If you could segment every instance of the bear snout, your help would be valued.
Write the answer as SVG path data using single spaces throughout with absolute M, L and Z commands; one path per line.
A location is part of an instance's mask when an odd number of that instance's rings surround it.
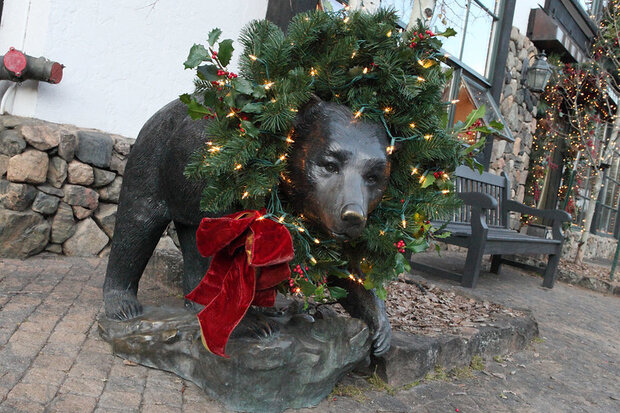
M 342 219 L 344 233 L 350 238 L 356 238 L 360 236 L 364 228 L 366 220 L 366 215 L 361 205 L 352 203 L 354 204 L 348 204 L 343 207 L 341 211 L 341 221 Z

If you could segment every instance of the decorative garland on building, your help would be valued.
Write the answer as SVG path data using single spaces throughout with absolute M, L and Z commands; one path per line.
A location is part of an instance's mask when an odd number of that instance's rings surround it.
M 408 269 L 408 262 L 403 253 L 424 251 L 437 236 L 428 219 L 446 217 L 458 204 L 449 174 L 466 159 L 473 164 L 473 152 L 483 144 L 464 146 L 456 137 L 466 129 L 489 133 L 491 129 L 473 123 L 485 113 L 477 111 L 455 130 L 445 130 L 446 106 L 440 99 L 449 73 L 440 65 L 444 58 L 438 36 L 452 36 L 452 29 L 437 35 L 421 26 L 414 30 L 404 31 L 398 27 L 396 14 L 389 9 L 372 14 L 360 12 L 311 12 L 298 15 L 291 22 L 287 35 L 269 21 L 254 21 L 245 28 L 239 39 L 245 50 L 240 58 L 240 76 L 227 70 L 233 51 L 233 40 L 218 41 L 221 31 L 215 28 L 209 35 L 208 46 L 194 45 L 184 66 L 197 71 L 196 94 L 180 96 L 194 119 L 209 118 L 206 134 L 210 137 L 203 149 L 194 155 L 186 169 L 186 176 L 207 183 L 200 206 L 207 213 L 266 208 L 265 217 L 285 225 L 292 236 L 296 255 L 291 264 L 292 276 L 282 289 L 321 301 L 342 297 L 344 290 L 326 285 L 327 276 L 348 277 L 385 296 L 384 283 Z M 287 160 L 293 141 L 291 130 L 297 112 L 314 94 L 324 100 L 344 104 L 353 110 L 355 117 L 383 124 L 391 142 L 386 149 L 392 164 L 390 180 L 381 203 L 369 216 L 365 230 L 360 238 L 345 244 L 338 243 L 295 212 L 279 192 L 279 184 L 287 178 Z

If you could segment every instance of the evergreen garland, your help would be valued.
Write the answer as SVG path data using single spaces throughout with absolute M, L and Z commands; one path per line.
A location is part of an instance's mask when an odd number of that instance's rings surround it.
M 185 63 L 186 68 L 196 68 L 196 93 L 181 96 L 193 118 L 210 118 L 206 134 L 212 138 L 195 154 L 186 168 L 186 176 L 204 181 L 207 185 L 202 196 L 201 208 L 208 213 L 246 209 L 267 208 L 265 217 L 278 221 L 288 228 L 293 238 L 296 255 L 292 264 L 293 274 L 286 289 L 318 300 L 335 299 L 345 294 L 342 289 L 326 286 L 327 276 L 348 277 L 385 296 L 384 283 L 410 268 L 403 253 L 425 251 L 436 236 L 429 219 L 448 217 L 459 204 L 449 174 L 465 160 L 473 163 L 473 153 L 479 145 L 467 147 L 457 139 L 458 133 L 467 130 L 490 132 L 488 128 L 473 123 L 485 113 L 477 111 L 455 130 L 446 130 L 446 107 L 441 98 L 449 73 L 439 65 L 444 59 L 438 37 L 454 35 L 452 29 L 436 36 L 421 25 L 415 30 L 404 31 L 397 26 L 397 14 L 391 10 L 381 10 L 375 13 L 314 11 L 297 15 L 290 24 L 287 35 L 269 21 L 253 21 L 243 30 L 239 40 L 243 47 L 239 76 L 226 70 L 233 51 L 232 40 L 218 41 L 221 32 L 218 28 L 210 33 L 207 47 L 194 44 Z M 391 143 L 386 149 L 392 164 L 390 180 L 381 203 L 369 216 L 365 230 L 359 239 L 343 244 L 332 239 L 319 228 L 295 213 L 278 192 L 280 182 L 287 177 L 287 157 L 292 146 L 291 128 L 298 110 L 313 94 L 324 100 L 340 103 L 352 109 L 356 116 L 384 125 Z

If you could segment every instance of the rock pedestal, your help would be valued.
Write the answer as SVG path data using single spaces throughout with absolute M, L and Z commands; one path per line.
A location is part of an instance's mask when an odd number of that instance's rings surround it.
M 169 371 L 195 383 L 211 397 L 221 402 L 229 409 L 256 412 L 279 412 L 286 409 L 314 406 L 328 395 L 341 377 L 367 358 L 370 350 L 369 328 L 360 320 L 329 315 L 314 321 L 309 316 L 289 315 L 268 318 L 280 325 L 280 331 L 268 337 L 231 337 L 226 348 L 229 359 L 216 356 L 208 352 L 202 345 L 197 317 L 183 308 L 146 308 L 141 317 L 124 322 L 109 320 L 103 315 L 98 323 L 102 338 L 110 343 L 115 354 L 143 365 Z
M 242 411 L 265 412 L 279 412 L 289 408 L 313 407 L 329 394 L 339 379 L 368 357 L 370 350 L 369 330 L 365 324 L 357 319 L 339 317 L 329 313 L 315 320 L 306 315 L 285 315 L 268 318 L 280 325 L 280 331 L 268 337 L 234 337 L 229 340 L 226 349 L 229 360 L 209 353 L 202 345 L 197 317 L 183 308 L 147 308 L 141 317 L 123 322 L 109 320 L 103 315 L 99 322 L 100 335 L 112 345 L 115 354 L 140 364 L 172 372 L 197 384 L 211 397 L 223 403 L 227 408 Z

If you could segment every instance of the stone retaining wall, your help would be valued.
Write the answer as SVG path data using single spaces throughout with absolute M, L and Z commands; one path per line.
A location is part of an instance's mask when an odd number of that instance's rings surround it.
M 135 140 L 90 129 L 83 129 L 68 125 L 55 124 L 34 119 L 0 115 L 0 257 L 24 258 L 44 251 L 75 256 L 96 256 L 104 253 L 112 237 L 126 159 Z

